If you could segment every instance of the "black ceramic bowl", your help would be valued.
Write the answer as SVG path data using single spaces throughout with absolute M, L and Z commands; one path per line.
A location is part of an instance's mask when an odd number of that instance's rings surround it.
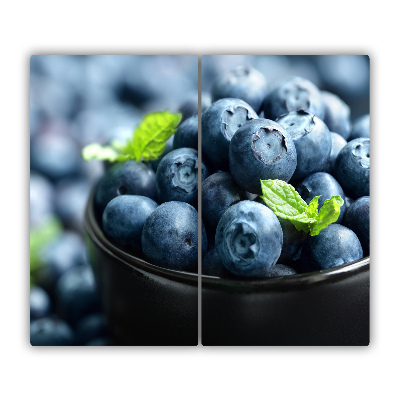
M 369 257 L 353 263 L 323 271 L 290 276 L 248 281 L 225 280 L 202 276 L 202 345 L 283 345 L 287 346 L 320 345 L 369 345 Z
M 115 345 L 175 345 L 186 346 L 198 344 L 198 278 L 197 274 L 173 271 L 155 266 L 131 255 L 116 247 L 105 237 L 95 216 L 93 204 L 94 190 L 90 197 L 85 211 L 84 224 L 89 257 L 100 292 L 105 313 L 108 319 L 112 338 Z
M 353 263 L 323 271 L 291 276 L 249 281 L 220 279 L 206 276 L 202 276 L 202 301 L 201 344 L 207 345 L 369 345 L 369 257 Z M 122 345 L 198 345 L 198 278 L 196 274 L 173 271 L 156 266 L 132 256 L 113 245 L 104 235 L 94 215 L 92 193 L 87 206 L 84 221 L 90 258 L 101 293 L 115 344 Z

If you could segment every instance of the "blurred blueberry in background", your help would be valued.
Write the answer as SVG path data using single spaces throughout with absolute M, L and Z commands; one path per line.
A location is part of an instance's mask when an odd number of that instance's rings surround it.
M 30 61 L 30 219 L 31 286 L 30 305 L 32 345 L 81 345 L 100 346 L 112 344 L 91 268 L 88 264 L 83 235 L 83 215 L 90 191 L 104 173 L 104 164 L 100 161 L 83 162 L 81 154 L 82 147 L 94 142 L 104 145 L 115 139 L 121 142 L 132 136 L 134 129 L 147 112 L 166 110 L 176 112 L 181 109 L 189 115 L 197 114 L 198 80 L 198 56 L 75 55 L 33 55 Z M 210 104 L 205 95 L 205 107 Z

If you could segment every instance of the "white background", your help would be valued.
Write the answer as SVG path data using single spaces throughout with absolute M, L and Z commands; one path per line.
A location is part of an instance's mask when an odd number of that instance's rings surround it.
M 399 165 L 400 159 L 399 98 L 398 13 L 381 2 L 367 9 L 367 3 L 343 1 L 329 2 L 283 2 L 280 9 L 270 2 L 184 2 L 170 1 L 141 3 L 129 2 L 70 1 L 66 3 L 38 0 L 34 2 L 3 3 L 0 31 L 2 44 L 0 112 L 2 140 L 0 214 L 1 249 L 0 318 L 1 373 L 0 397 L 7 399 L 21 398 L 40 399 L 155 399 L 160 398 L 265 399 L 334 399 L 395 398 L 398 388 L 400 263 L 399 258 Z M 369 54 L 371 61 L 372 198 L 371 343 L 369 347 L 339 348 L 203 348 L 32 348 L 29 344 L 29 238 L 28 234 L 29 192 L 29 56 L 37 53 L 76 54 L 154 54 L 159 53 L 182 54 Z

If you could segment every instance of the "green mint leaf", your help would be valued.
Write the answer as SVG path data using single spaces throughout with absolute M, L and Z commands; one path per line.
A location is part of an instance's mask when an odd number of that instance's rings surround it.
M 340 195 L 338 195 L 326 200 L 321 208 L 317 217 L 317 221 L 313 225 L 310 230 L 310 235 L 313 236 L 318 235 L 321 230 L 325 228 L 330 224 L 336 222 L 339 216 L 340 212 L 340 208 L 344 202 Z
M 261 180 L 261 187 L 263 195 L 261 197 L 269 208 L 273 210 L 275 214 L 285 219 L 289 219 L 289 217 L 293 217 L 302 214 L 307 208 L 307 204 L 295 190 L 293 186 L 281 180 Z
M 340 208 L 344 202 L 342 198 L 338 195 L 326 200 L 318 212 L 318 201 L 321 195 L 314 197 L 308 205 L 301 197 L 291 185 L 283 181 L 277 180 L 261 180 L 261 187 L 263 195 L 261 197 L 269 208 L 279 217 L 285 219 L 290 220 L 297 230 L 301 230 L 313 236 L 318 235 L 320 231 L 332 223 L 336 222 L 340 213 Z
M 281 218 L 290 220 L 297 230 L 301 230 L 305 232 L 309 232 L 309 228 L 308 224 L 312 222 L 306 212 L 307 208 L 307 204 L 296 191 L 292 185 L 280 180 L 261 180 L 261 186 L 263 195 L 261 197 L 268 207 L 271 208 L 274 213 Z
M 156 160 L 163 152 L 165 148 L 166 142 L 176 131 L 176 129 L 180 122 L 182 117 L 180 113 L 174 114 L 166 111 L 156 112 L 147 114 L 142 120 L 140 124 L 134 131 L 131 138 L 128 139 L 125 144 L 114 140 L 107 146 L 102 146 L 97 143 L 93 143 L 84 147 L 82 151 L 82 156 L 84 160 L 89 161 L 93 159 L 106 160 L 111 162 L 131 160 L 142 161 L 147 161 Z
M 156 160 L 164 151 L 166 142 L 176 131 L 177 127 L 181 121 L 182 115 L 179 113 L 174 114 L 167 111 L 160 112 L 154 112 L 146 115 L 140 124 L 135 130 L 132 141 L 128 142 L 125 151 L 132 155 L 138 161 L 147 161 Z
M 291 219 L 290 221 L 295 227 L 298 231 L 302 231 L 306 233 L 308 233 L 310 231 L 309 224 L 302 222 L 294 220 Z
M 308 216 L 315 219 L 318 217 L 318 201 L 321 196 L 320 194 L 319 196 L 315 196 L 309 203 L 306 211 Z
M 97 143 L 93 143 L 86 146 L 82 149 L 82 157 L 85 161 L 89 161 L 93 159 L 106 160 L 112 162 L 116 161 L 120 153 L 112 146 L 102 146 Z

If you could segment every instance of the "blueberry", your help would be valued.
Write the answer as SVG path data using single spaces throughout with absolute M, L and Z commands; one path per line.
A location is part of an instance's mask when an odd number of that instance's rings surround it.
M 82 231 L 82 223 L 84 216 L 85 209 L 90 193 L 91 186 L 87 179 L 69 179 L 60 181 L 55 188 L 55 199 L 54 201 L 56 214 L 67 228 L 78 231 Z
M 297 157 L 297 166 L 292 178 L 297 179 L 303 178 L 314 172 L 321 171 L 324 167 L 330 155 L 332 145 L 332 141 L 330 133 L 324 122 L 316 116 L 304 111 L 293 111 L 278 119 L 277 121 L 288 133 L 292 138 L 296 147 Z
M 297 191 L 306 203 L 309 204 L 312 199 L 316 196 L 321 195 L 318 200 L 318 209 L 320 209 L 326 200 L 339 194 L 344 201 L 345 199 L 345 194 L 341 186 L 333 176 L 324 172 L 318 172 L 308 176 L 308 177 L 302 180 L 296 188 Z M 340 209 L 340 214 L 337 223 L 341 223 L 343 219 L 346 208 L 345 200 Z
M 351 197 L 355 199 L 364 196 L 369 196 L 370 186 L 370 139 L 364 138 L 360 138 L 351 140 L 339 153 L 336 162 L 335 176 L 345 192 Z
M 77 342 L 80 345 L 86 345 L 92 341 L 101 338 L 106 338 L 108 335 L 108 327 L 106 319 L 103 313 L 93 313 L 83 318 L 78 324 L 76 328 L 76 332 Z
M 41 286 L 53 297 L 56 283 L 61 276 L 68 271 L 76 267 L 85 263 L 87 258 L 85 244 L 81 235 L 74 232 L 65 230 L 60 236 L 46 245 L 40 252 L 40 258 L 42 266 L 37 271 L 37 283 Z
M 81 319 L 93 313 L 99 312 L 101 309 L 100 299 L 92 269 L 89 265 L 83 265 L 67 272 L 58 280 L 56 287 L 56 308 L 58 312 L 71 326 L 76 327 Z
M 164 150 L 160 156 L 155 160 L 148 162 L 147 164 L 151 166 L 151 167 L 156 173 L 159 164 L 163 157 L 173 150 L 174 148 L 175 134 L 174 134 L 166 141 Z
M 207 108 L 203 114 L 201 119 L 202 129 L 202 148 L 206 159 L 210 160 L 214 168 L 229 172 L 229 145 L 232 138 L 239 128 L 248 121 L 258 118 L 257 114 L 247 103 L 242 100 L 233 98 L 225 98 L 217 101 Z
M 153 200 L 144 196 L 132 195 L 118 196 L 110 201 L 105 208 L 102 218 L 102 224 L 105 235 L 118 245 L 127 247 L 135 255 L 141 254 L 142 249 L 141 240 L 141 236 L 144 224 L 147 218 L 159 205 Z
M 277 217 L 281 226 L 283 234 L 283 243 L 281 253 L 278 262 L 283 264 L 290 263 L 301 248 L 307 237 L 307 233 L 297 230 L 293 224 L 289 220 Z M 254 201 L 263 205 L 267 207 L 261 197 L 257 197 Z
M 317 236 L 309 236 L 302 248 L 301 253 L 300 264 L 302 272 L 309 272 L 328 269 L 359 260 L 363 257 L 363 252 L 361 244 L 356 234 L 351 230 L 339 224 L 332 224 L 321 230 Z
M 64 178 L 77 177 L 81 175 L 83 162 L 81 158 L 79 148 L 72 138 L 60 132 L 54 132 L 50 132 L 42 133 L 37 135 L 31 139 L 30 154 L 30 165 L 31 169 L 43 175 L 47 178 L 54 182 Z
M 53 186 L 49 180 L 42 175 L 33 172 L 30 176 L 30 226 L 33 227 L 40 225 L 47 219 L 51 217 L 54 212 L 54 190 Z
M 357 99 L 369 92 L 369 59 L 364 55 L 323 55 L 317 57 L 317 64 L 320 75 L 324 85 L 326 87 L 330 90 L 334 91 L 344 98 L 353 99 Z
M 50 298 L 46 291 L 44 291 L 40 286 L 35 286 L 30 288 L 30 317 L 31 321 L 37 319 L 49 316 L 52 309 L 52 303 Z
M 246 200 L 238 203 L 230 207 L 223 215 L 218 224 L 215 241 L 215 246 L 222 263 L 230 272 L 238 276 L 249 277 L 263 277 L 276 264 L 281 252 L 283 240 L 283 234 L 279 221 L 273 212 L 267 207 L 252 201 Z
M 142 246 L 144 254 L 153 263 L 158 266 L 181 271 L 197 272 L 197 263 L 199 250 L 198 245 L 198 214 L 195 208 L 185 202 L 172 201 L 161 204 L 155 211 L 153 211 L 147 219 L 144 225 L 142 235 Z M 207 240 L 204 225 L 202 227 L 202 249 L 204 253 L 207 248 Z
M 267 82 L 263 74 L 262 74 L 256 69 L 249 66 L 239 65 L 233 69 L 220 75 L 215 81 L 211 90 L 212 102 L 226 98 L 237 98 L 241 99 L 251 106 L 257 113 L 261 112 L 262 103 L 267 93 Z
M 198 91 L 194 92 L 179 106 L 178 111 L 182 113 L 182 121 L 183 121 L 190 117 L 198 114 L 198 104 L 199 106 L 198 97 Z M 203 92 L 201 98 L 201 111 L 203 111 L 211 105 L 211 97 L 209 93 Z
M 370 254 L 370 196 L 363 196 L 354 201 L 349 207 L 346 211 L 343 221 L 343 225 L 355 232 L 361 243 L 365 257 Z
M 238 202 L 247 199 L 245 190 L 238 186 L 230 173 L 226 172 L 219 172 L 209 176 L 203 183 L 202 188 L 202 218 L 207 229 L 215 233 L 219 221 L 223 214 L 229 207 Z
M 275 264 L 268 272 L 266 276 L 271 278 L 274 277 L 287 276 L 296 275 L 297 273 L 295 269 L 289 266 L 282 264 Z
M 370 138 L 370 114 L 365 114 L 357 119 L 354 123 L 348 140 L 350 141 L 357 138 Z
M 265 118 L 274 120 L 292 111 L 297 111 L 301 110 L 306 111 L 316 116 L 322 120 L 324 119 L 325 109 L 319 89 L 310 81 L 299 76 L 288 78 L 268 93 L 264 101 L 263 109 Z
M 95 193 L 94 202 L 95 209 L 100 218 L 107 204 L 114 198 L 120 195 L 128 194 L 145 196 L 155 200 L 156 198 L 155 172 L 149 167 L 142 163 L 131 160 L 114 165 L 105 172 L 99 183 Z
M 207 252 L 204 256 L 202 262 L 202 275 L 211 276 L 228 279 L 232 279 L 236 278 L 236 275 L 231 274 L 224 266 L 219 258 L 217 250 L 216 250 L 215 246 L 210 249 Z
M 198 115 L 193 115 L 182 122 L 178 127 L 176 132 L 174 136 L 173 147 L 175 149 L 186 147 L 192 148 L 198 150 Z
M 261 194 L 261 187 L 260 180 L 273 179 L 279 179 L 287 182 L 290 180 L 296 168 L 297 162 L 296 149 L 293 139 L 281 125 L 273 121 L 259 118 L 248 122 L 238 129 L 231 142 L 229 151 L 230 169 L 235 181 L 248 192 L 256 194 Z
M 324 121 L 327 126 L 331 132 L 335 132 L 342 136 L 346 140 L 348 140 L 350 133 L 351 128 L 350 115 L 350 109 L 346 103 L 336 95 L 330 92 L 322 91 L 321 93 L 323 102 L 325 106 L 325 114 Z
M 70 346 L 75 344 L 75 334 L 69 325 L 63 320 L 53 317 L 49 317 L 45 318 L 41 318 L 30 323 L 30 342 L 32 346 Z
M 278 262 L 282 264 L 290 263 L 301 248 L 307 238 L 307 234 L 305 232 L 297 230 L 293 224 L 288 220 L 278 217 L 282 229 L 283 235 L 283 241 L 282 250 Z
M 340 135 L 334 132 L 331 132 L 332 146 L 330 154 L 328 159 L 322 172 L 326 172 L 332 175 L 334 174 L 336 163 L 336 159 L 340 151 L 347 143 L 347 141 Z
M 172 151 L 165 156 L 161 161 L 158 167 L 156 175 L 156 184 L 157 196 L 160 203 L 171 201 L 177 201 L 186 202 L 196 206 L 198 194 L 198 171 L 199 163 L 197 150 L 189 148 L 181 148 Z M 201 162 L 202 181 L 209 175 L 205 165 Z
M 345 199 L 346 207 L 346 211 L 350 205 L 354 202 L 354 199 L 351 198 L 345 194 Z

